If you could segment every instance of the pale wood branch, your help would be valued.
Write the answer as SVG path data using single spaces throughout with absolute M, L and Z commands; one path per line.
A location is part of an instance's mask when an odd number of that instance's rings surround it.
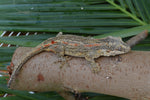
M 43 52 L 33 57 L 24 65 L 20 71 L 18 76 L 13 80 L 11 85 L 10 88 L 13 89 L 21 90 L 36 91 L 65 91 L 63 90 L 82 92 L 91 92 L 107 94 L 126 98 L 130 99 L 143 100 L 141 99 L 150 97 L 150 52 L 148 51 L 131 51 L 129 53 L 117 56 L 111 57 L 101 57 L 95 60 L 101 67 L 101 71 L 97 74 L 95 74 L 91 71 L 89 62 L 87 61 L 83 58 L 73 57 L 69 57 L 66 63 L 66 64 L 63 65 L 64 62 L 60 62 L 58 57 L 56 54 L 49 52 Z M 31 48 L 27 48 L 23 47 L 25 48 L 18 48 L 15 52 L 12 59 L 12 63 L 15 65 L 23 56 L 26 53 L 31 50 Z M 62 68 L 59 67 L 62 66 Z

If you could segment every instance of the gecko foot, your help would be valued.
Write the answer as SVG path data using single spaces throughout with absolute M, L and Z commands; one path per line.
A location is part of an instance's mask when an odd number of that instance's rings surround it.
M 67 64 L 67 66 L 71 66 L 66 62 L 71 59 L 69 56 L 59 56 L 58 61 L 54 62 L 55 63 L 62 62 L 60 66 L 60 68 L 63 68 L 64 65 Z
M 90 67 L 93 73 L 97 73 L 100 72 L 101 68 L 98 64 L 98 63 L 95 62 L 94 58 L 87 56 L 86 55 L 85 59 L 90 62 L 91 66 Z
M 91 67 L 93 73 L 97 73 L 100 72 L 101 68 L 98 64 L 99 63 L 93 63 L 92 62 Z

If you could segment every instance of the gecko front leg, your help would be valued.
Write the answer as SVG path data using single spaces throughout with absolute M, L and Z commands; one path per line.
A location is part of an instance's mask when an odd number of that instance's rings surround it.
M 50 46 L 44 50 L 46 51 L 50 51 L 55 53 L 58 57 L 58 61 L 57 61 L 53 63 L 62 62 L 61 66 L 59 67 L 61 68 L 65 65 L 67 60 L 66 61 L 65 52 L 65 47 L 64 46 L 56 45 L 52 45 L 54 46 Z
M 58 50 L 56 53 L 59 58 L 58 57 L 58 62 L 62 62 L 62 64 L 60 66 L 61 69 L 66 63 L 67 62 L 65 54 L 65 47 L 64 46 L 60 46 L 62 47 L 58 47 L 60 48 L 56 50 Z
M 98 63 L 95 62 L 94 58 L 87 56 L 85 56 L 85 59 L 90 62 L 91 66 L 90 66 L 92 71 L 95 73 L 98 73 L 99 72 L 101 68 L 98 64 Z

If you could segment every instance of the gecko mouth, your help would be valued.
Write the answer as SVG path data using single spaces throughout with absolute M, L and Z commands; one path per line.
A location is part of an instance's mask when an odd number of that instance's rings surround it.
M 125 53 L 130 51 L 132 49 L 128 46 L 121 46 L 123 47 L 119 47 L 115 50 L 122 52 L 124 52 Z

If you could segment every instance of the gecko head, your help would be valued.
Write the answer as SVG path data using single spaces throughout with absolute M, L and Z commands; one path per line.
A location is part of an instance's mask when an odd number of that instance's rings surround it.
M 126 53 L 130 51 L 131 50 L 130 46 L 122 41 L 123 42 L 119 42 L 121 43 L 116 46 L 116 50 L 122 52 L 122 53 Z
M 110 36 L 104 39 L 108 40 L 107 41 L 108 45 L 108 50 L 112 51 L 113 54 L 110 55 L 112 55 L 121 54 L 129 52 L 131 49 L 129 45 L 122 41 L 123 40 L 119 37 L 114 37 Z
M 130 51 L 131 49 L 129 45 L 127 43 L 123 42 L 121 38 L 119 37 L 108 37 L 111 38 L 110 40 L 112 43 L 114 47 L 115 51 L 117 51 L 121 53 L 126 53 Z

